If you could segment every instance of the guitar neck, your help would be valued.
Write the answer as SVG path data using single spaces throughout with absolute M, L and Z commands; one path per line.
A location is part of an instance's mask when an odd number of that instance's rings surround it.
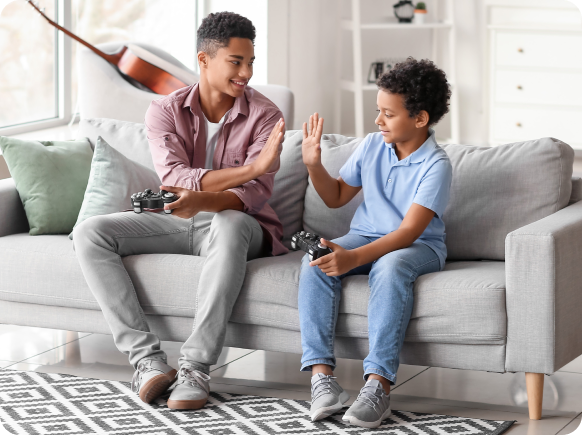
M 67 35 L 78 42 L 85 46 L 91 50 L 96 54 L 116 66 L 117 66 L 122 55 L 124 50 L 118 53 L 114 54 L 108 54 L 103 52 L 94 46 L 85 41 L 57 23 L 46 16 L 42 10 L 38 8 L 34 1 L 27 0 L 31 5 L 35 9 L 53 26 Z

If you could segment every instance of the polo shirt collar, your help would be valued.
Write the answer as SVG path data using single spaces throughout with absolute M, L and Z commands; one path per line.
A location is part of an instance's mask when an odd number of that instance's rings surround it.
M 240 113 L 248 118 L 249 112 L 249 107 L 246 94 L 246 89 L 245 92 L 241 97 L 236 98 L 233 106 L 230 111 L 228 121 L 233 121 Z M 199 95 L 199 85 L 197 82 L 192 88 L 192 89 L 186 97 L 182 105 L 183 108 L 190 108 L 191 113 L 200 112 Z
M 427 158 L 437 145 L 435 138 L 435 134 L 434 130 L 429 128 L 429 136 L 425 142 L 414 152 L 409 156 L 401 161 L 400 164 L 407 165 L 411 163 L 419 163 L 423 162 Z M 389 148 L 394 149 L 393 143 L 388 143 L 385 145 Z
M 410 163 L 420 163 L 424 161 L 431 153 L 435 148 L 437 144 L 435 138 L 435 133 L 433 129 L 429 129 L 429 136 L 422 146 L 410 155 Z

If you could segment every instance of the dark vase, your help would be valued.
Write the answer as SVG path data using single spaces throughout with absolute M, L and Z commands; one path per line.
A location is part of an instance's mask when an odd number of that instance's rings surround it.
M 398 19 L 400 23 L 411 23 L 414 16 L 414 11 L 415 7 L 411 0 L 401 0 L 393 6 L 395 15 Z

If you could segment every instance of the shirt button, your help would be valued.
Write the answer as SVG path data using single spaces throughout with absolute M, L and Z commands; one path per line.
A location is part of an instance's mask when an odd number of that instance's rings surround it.
M 388 179 L 388 182 L 391 183 L 392 181 L 392 179 Z
M 239 160 L 235 160 L 235 164 L 239 164 Z

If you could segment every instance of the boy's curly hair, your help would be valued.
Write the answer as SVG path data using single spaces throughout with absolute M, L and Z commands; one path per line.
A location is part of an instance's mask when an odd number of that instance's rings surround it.
M 382 90 L 392 93 L 402 95 L 404 99 L 404 106 L 408 110 L 410 117 L 414 117 L 424 110 L 429 114 L 429 126 L 436 125 L 449 110 L 449 102 L 451 95 L 450 85 L 447 81 L 446 74 L 431 61 L 426 59 L 419 60 L 409 57 L 406 61 L 396 64 L 392 70 L 381 75 L 377 81 L 377 86 Z
M 197 52 L 204 51 L 212 58 L 215 56 L 218 49 L 228 46 L 230 38 L 234 37 L 250 39 L 253 44 L 256 36 L 255 28 L 249 19 L 238 14 L 230 12 L 221 12 L 217 13 L 212 13 L 202 20 L 202 22 L 197 32 Z

